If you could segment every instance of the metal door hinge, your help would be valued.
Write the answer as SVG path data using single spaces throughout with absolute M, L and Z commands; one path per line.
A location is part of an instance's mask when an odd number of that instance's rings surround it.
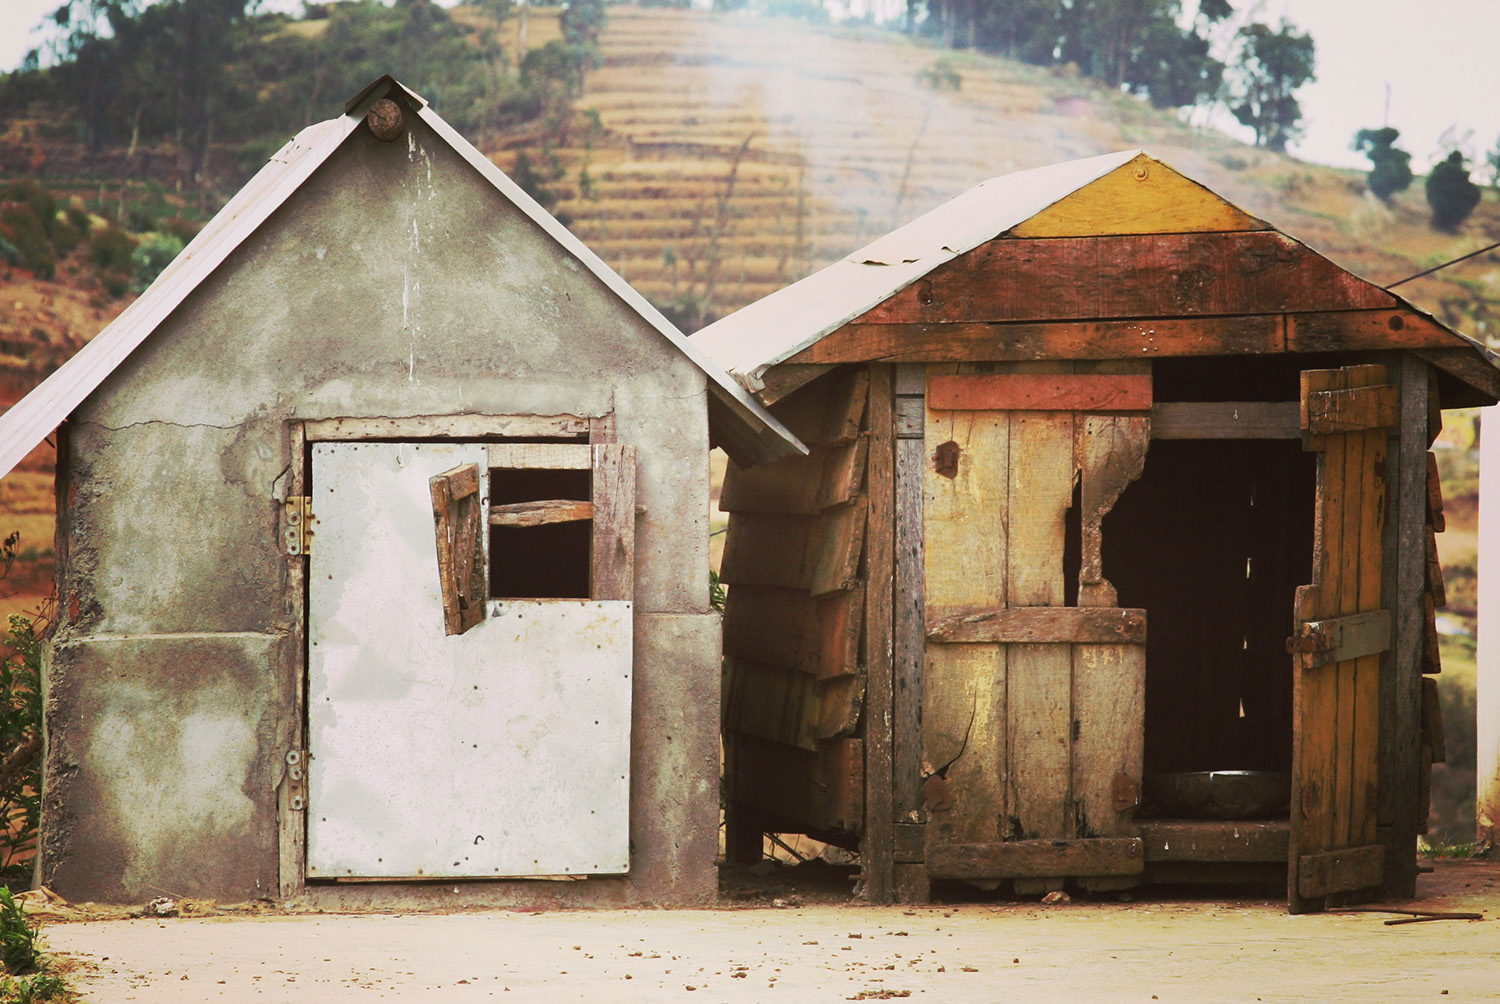
M 311 525 L 313 520 L 310 496 L 290 496 L 285 503 L 285 527 L 283 533 L 285 551 L 288 556 L 307 555 L 310 551 L 312 535 Z
M 285 781 L 288 798 L 288 807 L 293 811 L 300 812 L 306 810 L 307 778 L 306 769 L 309 758 L 307 750 L 288 750 L 284 757 L 286 766 Z

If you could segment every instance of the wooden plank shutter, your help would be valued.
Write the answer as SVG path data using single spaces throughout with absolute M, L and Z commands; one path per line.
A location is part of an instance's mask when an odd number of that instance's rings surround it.
M 471 462 L 429 478 L 435 526 L 437 556 L 446 635 L 461 635 L 484 619 L 487 584 L 482 521 L 479 466 Z
M 635 508 L 635 451 L 632 445 L 613 443 L 599 443 L 591 446 L 593 521 L 590 577 L 592 598 L 598 600 L 634 600 Z
M 1304 371 L 1301 384 L 1301 421 L 1307 449 L 1318 451 L 1313 583 L 1296 590 L 1294 635 L 1288 646 L 1294 655 L 1292 808 L 1289 853 L 1289 902 L 1293 913 L 1323 909 L 1328 895 L 1381 885 L 1384 850 L 1377 840 L 1380 653 L 1389 646 L 1390 613 L 1381 610 L 1382 536 L 1388 499 L 1384 477 L 1387 429 L 1397 423 L 1398 393 L 1381 366 L 1355 366 L 1334 370 Z

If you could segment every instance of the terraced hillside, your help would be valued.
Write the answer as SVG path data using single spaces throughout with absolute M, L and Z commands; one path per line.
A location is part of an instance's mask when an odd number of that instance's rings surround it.
M 992 175 L 1126 148 L 1143 147 L 1363 275 L 1385 283 L 1472 249 L 1500 225 L 1500 206 L 1488 199 L 1459 236 L 1431 231 L 1419 185 L 1389 209 L 1365 194 L 1360 173 L 1303 164 L 1182 123 L 1177 117 L 1088 81 L 1000 59 L 938 50 L 885 32 L 675 10 L 612 7 L 602 43 L 604 65 L 590 75 L 578 110 L 596 113 L 603 130 L 585 140 L 580 129 L 556 155 L 563 175 L 554 187 L 576 232 L 656 303 L 681 305 L 685 325 L 730 311 L 802 276 Z M 1473 333 L 1487 316 L 1487 300 L 1500 301 L 1498 258 L 1402 288 L 1406 296 Z M 520 148 L 515 139 L 488 144 L 502 168 L 511 165 Z M 957 74 L 958 87 L 935 87 L 919 78 L 942 79 L 944 65 Z

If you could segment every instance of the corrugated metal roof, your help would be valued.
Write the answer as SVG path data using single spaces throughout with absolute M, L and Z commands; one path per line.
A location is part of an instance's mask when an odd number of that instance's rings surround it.
M 1141 150 L 1131 150 L 1020 172 L 987 181 L 843 259 L 700 330 L 690 340 L 747 389 L 759 390 L 762 376 L 768 368 L 787 359 L 946 262 L 979 246 L 1139 156 Z
M 0 477 L 8 473 L 90 395 L 197 287 L 322 165 L 359 125 L 369 104 L 398 87 L 417 109 L 418 116 L 487 180 L 635 311 L 707 374 L 711 391 L 751 433 L 760 461 L 806 452 L 804 445 L 644 298 L 432 110 L 425 101 L 392 78 L 384 77 L 362 90 L 343 116 L 307 127 L 297 134 L 226 204 L 137 300 L 77 353 L 0 418 Z

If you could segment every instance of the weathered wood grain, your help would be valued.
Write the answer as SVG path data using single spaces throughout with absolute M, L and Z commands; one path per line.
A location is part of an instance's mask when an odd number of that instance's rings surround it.
M 1384 849 L 1380 844 L 1349 847 L 1303 855 L 1298 859 L 1298 893 L 1304 899 L 1320 898 L 1336 892 L 1378 887 L 1382 881 Z
M 1294 647 L 1315 650 L 1298 657 L 1294 674 L 1294 721 L 1293 812 L 1290 843 L 1289 899 L 1294 912 L 1321 909 L 1324 894 L 1363 887 L 1326 888 L 1327 875 L 1307 875 L 1325 853 L 1374 843 L 1379 815 L 1378 775 L 1380 730 L 1379 655 L 1363 651 L 1375 644 L 1380 617 L 1344 619 L 1380 610 L 1382 587 L 1382 553 L 1387 492 L 1384 480 L 1386 429 L 1380 424 L 1398 418 L 1384 402 L 1396 389 L 1385 384 L 1386 370 L 1378 365 L 1303 372 L 1302 414 L 1310 448 L 1319 450 L 1317 508 L 1313 585 L 1299 589 Z M 1354 657 L 1335 662 L 1311 658 L 1322 642 L 1331 643 L 1322 650 Z M 1364 877 L 1362 872 L 1340 872 L 1339 877 Z M 1318 402 L 1336 402 L 1324 409 Z
M 436 438 L 459 440 L 477 440 L 491 438 L 570 438 L 588 435 L 593 418 L 571 415 L 532 416 L 439 415 L 398 418 L 339 418 L 311 420 L 304 423 L 308 441 L 338 441 L 380 439 L 406 440 Z
M 1425 560 L 1422 552 L 1428 502 L 1426 478 L 1428 445 L 1426 427 L 1431 387 L 1429 366 L 1417 355 L 1403 354 L 1393 374 L 1401 392 L 1401 422 L 1387 456 L 1387 474 L 1392 496 L 1384 543 L 1385 563 L 1383 601 L 1394 617 L 1394 641 L 1381 666 L 1381 753 L 1379 776 L 1381 799 L 1380 839 L 1386 850 L 1381 895 L 1390 899 L 1415 896 L 1417 860 L 1413 850 L 1417 834 L 1424 830 L 1427 816 L 1418 803 L 1421 774 L 1419 738 L 1421 669 L 1423 660 Z
M 935 606 L 989 605 L 1006 596 L 1010 421 L 1007 413 L 937 411 L 928 407 L 924 435 L 925 466 L 923 483 L 924 529 L 923 572 L 927 602 Z M 943 776 L 954 797 L 945 808 L 928 807 L 936 838 L 961 842 L 985 842 L 1001 839 L 1000 822 L 1007 814 L 1004 789 L 1006 662 L 1002 645 L 953 646 L 930 642 L 925 645 L 922 679 L 923 774 Z M 940 472 L 935 453 L 943 444 L 952 444 L 957 457 L 951 476 Z M 928 377 L 957 372 L 958 366 L 929 366 Z
M 1445 406 L 1460 407 L 1487 405 L 1500 398 L 1500 370 L 1476 348 L 1468 346 L 1463 347 L 1417 350 L 1416 355 L 1422 360 L 1454 377 L 1473 388 L 1483 397 L 1478 400 L 1465 400 L 1445 401 Z
M 1281 313 L 1249 316 L 1082 321 L 897 323 L 858 321 L 846 324 L 792 358 L 795 362 L 828 364 L 871 360 L 914 363 L 1035 361 L 1040 360 L 1147 359 L 1155 357 L 1249 355 L 1284 351 L 1285 346 L 1284 319 Z
M 1070 789 L 1073 814 L 1073 833 L 1079 837 L 1116 837 L 1134 834 L 1134 813 L 1143 776 L 1145 703 L 1146 653 L 1145 644 L 1075 644 L 1072 648 L 1072 716 Z
M 589 501 L 559 500 L 542 500 L 491 506 L 488 523 L 493 526 L 531 527 L 555 523 L 588 520 L 594 518 L 594 505 Z
M 1107 838 L 1076 840 L 1023 840 L 989 843 L 935 843 L 929 838 L 926 850 L 927 869 L 932 878 L 953 879 L 1044 878 L 1063 875 L 1139 875 L 1144 867 L 1143 845 L 1139 838 Z
M 635 600 L 634 558 L 635 554 L 635 484 L 636 472 L 635 449 L 631 444 L 602 443 L 588 447 L 592 456 L 592 490 L 594 511 L 591 546 L 591 598 L 599 600 Z
M 590 445 L 581 443 L 502 443 L 489 445 L 487 449 L 489 465 L 493 468 L 528 469 L 565 469 L 588 470 L 593 466 L 593 454 Z
M 762 389 L 755 394 L 757 398 L 768 407 L 789 396 L 813 380 L 825 374 L 833 368 L 832 364 L 811 365 L 783 364 L 768 369 L 762 376 Z
M 927 636 L 930 640 L 948 643 L 1019 643 L 1038 644 L 1066 642 L 1099 643 L 1144 643 L 1146 639 L 1146 610 L 1136 609 L 1066 607 L 929 608 L 926 615 Z
M 865 825 L 860 847 L 867 897 L 871 903 L 890 903 L 894 896 L 892 759 L 893 637 L 895 558 L 895 454 L 894 371 L 889 364 L 876 364 L 869 368 L 867 423 L 870 444 L 867 476 L 868 518 L 864 567 L 867 585 L 864 640 L 866 674 L 864 748 L 866 763 Z
M 461 635 L 484 619 L 488 586 L 483 543 L 478 465 L 471 462 L 429 478 L 436 543 L 436 557 L 444 614 L 445 635 Z
M 1166 440 L 1187 439 L 1294 439 L 1300 436 L 1299 408 L 1297 402 L 1165 402 L 1152 405 L 1150 438 Z
M 863 624 L 864 584 L 856 583 L 853 589 L 812 597 L 807 591 L 738 584 L 724 614 L 724 654 L 788 667 L 822 678 L 851 675 L 858 671 L 858 646 Z
M 1102 234 L 1197 233 L 1270 229 L 1268 224 L 1247 214 L 1194 181 L 1186 178 L 1166 165 L 1143 154 L 1058 201 L 1010 230 L 1009 234 L 1024 238 L 1093 236 Z
M 1413 349 L 1453 347 L 1457 341 L 1453 333 L 1427 318 L 1407 309 L 1390 310 L 1352 310 L 1327 313 L 1291 313 L 1287 315 L 1286 351 L 1308 353 L 1387 349 Z
M 931 271 L 924 281 L 905 288 L 857 319 L 862 322 L 917 323 L 1160 317 L 1396 308 L 1395 297 L 1346 271 L 1287 236 L 1273 231 L 1265 232 L 1042 239 L 995 239 Z
M 1431 751 L 1427 762 L 1434 764 L 1447 762 L 1446 737 L 1441 710 L 1441 705 L 1437 680 L 1430 677 L 1424 677 L 1421 681 L 1421 714 L 1423 745 Z
M 907 364 L 896 366 L 894 389 L 896 394 L 895 493 L 895 578 L 893 604 L 892 786 L 894 815 L 898 819 L 919 818 L 922 805 L 922 685 L 925 642 L 923 616 L 925 600 L 923 523 L 925 394 L 925 367 Z M 902 891 L 900 864 L 898 860 L 898 901 L 910 901 Z
M 731 460 L 727 467 L 719 504 L 721 511 L 799 514 L 816 514 L 832 506 L 852 501 L 860 491 L 865 473 L 868 439 L 861 437 L 836 443 L 812 446 L 807 455 L 790 457 L 768 464 L 743 469 Z
M 1179 861 L 1222 862 L 1279 862 L 1284 866 L 1288 859 L 1289 826 L 1285 820 L 1220 822 L 1214 821 L 1171 821 L 1151 820 L 1140 822 L 1139 828 L 1147 863 Z
M 278 666 L 283 667 L 276 686 L 282 698 L 283 715 L 277 724 L 276 754 L 282 774 L 276 793 L 277 811 L 278 895 L 291 896 L 301 891 L 305 883 L 306 833 L 306 788 L 291 777 L 284 757 L 288 750 L 307 750 L 305 731 L 306 678 L 307 566 L 305 560 L 293 560 L 284 564 L 283 603 L 288 628 Z M 305 466 L 307 440 L 304 422 L 287 423 L 288 474 L 286 496 L 308 495 Z M 59 498 L 65 501 L 66 479 L 63 474 Z M 59 443 L 59 455 L 64 455 L 65 443 Z M 293 803 L 296 796 L 301 795 L 301 804 Z M 58 436 L 67 435 L 65 424 Z
M 1006 753 L 1008 768 L 1008 814 L 1019 838 L 1061 839 L 1073 836 L 1069 811 L 1072 654 L 1067 644 L 1017 644 L 1007 646 Z M 1011 607 L 1062 606 L 1065 596 L 1063 565 L 1065 514 L 1072 500 L 1074 476 L 1074 414 L 1066 412 L 1010 412 L 1010 438 L 1007 603 Z
M 1429 450 L 1426 455 L 1427 465 L 1427 523 L 1434 532 L 1445 532 L 1445 520 L 1441 482 L 1435 454 Z
M 1139 411 L 1151 408 L 1151 379 L 1149 375 L 1123 375 L 1088 373 L 1015 373 L 935 376 L 930 380 L 927 394 L 931 408 L 943 410 L 1061 410 L 1084 411 Z
M 1102 573 L 1102 521 L 1128 485 L 1139 478 L 1143 470 L 1151 432 L 1151 421 L 1148 417 L 1087 415 L 1076 418 L 1075 456 L 1080 478 L 1080 513 L 1081 555 L 1079 577 L 1079 606 L 1113 606 L 1116 602 L 1115 592 Z
M 734 657 L 726 657 L 723 705 L 724 724 L 727 729 L 810 751 L 815 749 L 815 729 L 817 710 L 814 693 L 815 677 L 794 670 Z
M 867 502 L 863 497 L 849 504 L 833 507 L 816 516 L 743 513 L 732 516 L 722 561 L 721 579 L 730 585 L 747 584 L 806 590 L 817 596 L 854 587 L 864 542 Z
M 810 384 L 801 392 L 790 394 L 771 408 L 772 413 L 807 446 L 831 444 L 856 439 L 860 434 L 869 392 L 870 375 L 867 367 L 861 366 L 823 377 Z
M 1446 607 L 1446 591 L 1440 558 L 1436 543 L 1434 528 L 1430 524 L 1426 531 L 1426 587 L 1435 608 Z
M 1388 428 L 1397 424 L 1399 400 L 1397 390 L 1393 385 L 1353 387 L 1346 389 L 1312 393 L 1303 401 L 1302 428 L 1313 436 Z

